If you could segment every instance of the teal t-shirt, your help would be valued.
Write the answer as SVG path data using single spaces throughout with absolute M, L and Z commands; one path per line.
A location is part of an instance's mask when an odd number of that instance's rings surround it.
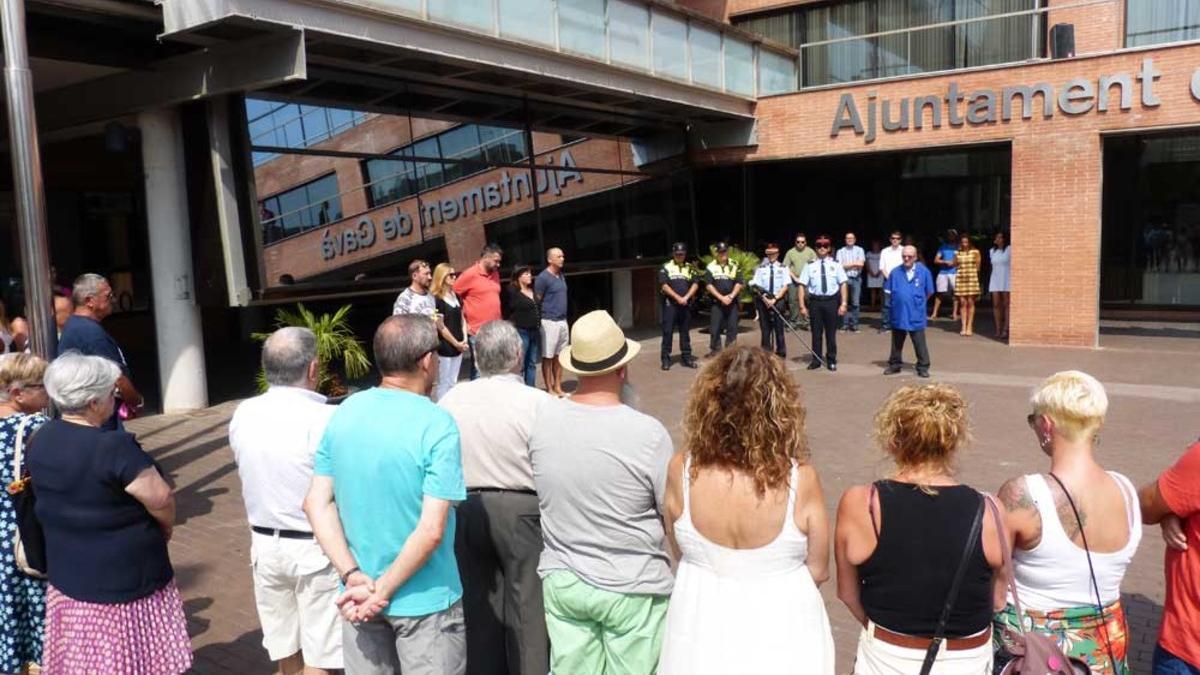
M 333 478 L 335 497 L 345 537 L 358 565 L 366 574 L 376 579 L 393 562 L 419 521 L 424 495 L 453 502 L 466 499 L 458 429 L 451 415 L 425 397 L 404 391 L 377 387 L 355 394 L 342 403 L 330 420 L 315 456 L 314 473 Z M 455 533 L 455 512 L 451 508 L 442 542 L 424 565 L 396 592 L 384 614 L 411 618 L 445 610 L 461 598 L 462 588 L 453 548 Z

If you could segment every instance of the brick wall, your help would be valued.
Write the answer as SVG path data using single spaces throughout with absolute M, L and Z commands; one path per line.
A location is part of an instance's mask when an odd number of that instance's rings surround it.
M 1065 23 L 1074 25 L 1076 55 L 1083 55 L 1104 53 L 1116 50 L 1123 46 L 1123 30 L 1125 7 L 1125 0 L 1111 0 L 1110 2 L 1067 9 L 1053 10 L 1058 6 L 1079 4 L 1079 0 L 1048 0 L 1046 5 L 1051 11 L 1046 12 L 1047 45 L 1049 45 L 1049 30 L 1054 24 Z

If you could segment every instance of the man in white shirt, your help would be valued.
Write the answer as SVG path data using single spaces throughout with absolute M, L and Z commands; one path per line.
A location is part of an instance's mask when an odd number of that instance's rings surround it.
M 884 280 L 884 289 L 881 324 L 877 332 L 881 333 L 890 330 L 890 320 L 891 294 L 888 290 L 887 278 L 892 270 L 903 265 L 902 248 L 902 233 L 898 230 L 894 230 L 889 237 L 889 246 L 880 253 L 880 270 Z
M 540 408 L 552 398 L 548 393 L 526 385 L 517 373 L 523 358 L 520 337 L 513 325 L 503 320 L 484 323 L 475 338 L 475 351 L 481 378 L 453 387 L 438 403 L 454 417 L 459 430 L 467 499 L 458 506 L 455 552 L 463 585 L 464 618 L 467 625 L 467 674 L 506 672 L 512 675 L 545 675 L 549 670 L 549 650 L 541 582 L 536 571 L 543 544 L 537 494 L 534 487 L 529 448 L 530 432 Z
M 393 315 L 406 314 L 419 314 L 431 317 L 436 316 L 436 301 L 430 290 L 432 283 L 432 274 L 430 266 L 426 261 L 418 259 L 411 262 L 408 268 L 410 279 L 410 286 L 400 293 L 394 303 L 393 310 Z
M 339 594 L 338 575 L 315 540 L 302 506 L 312 477 L 314 454 L 334 409 L 315 389 L 318 375 L 315 334 L 306 328 L 284 327 L 272 334 L 263 346 L 262 363 L 269 391 L 239 404 L 229 425 L 229 437 L 242 485 L 243 498 L 251 530 L 251 554 L 255 599 L 263 633 L 263 644 L 282 675 L 315 675 L 343 668 L 342 622 L 335 602 Z

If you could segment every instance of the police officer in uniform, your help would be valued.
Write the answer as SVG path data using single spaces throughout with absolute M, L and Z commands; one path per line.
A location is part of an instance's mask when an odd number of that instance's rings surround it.
M 715 247 L 715 257 L 707 266 L 705 272 L 705 289 L 713 298 L 710 325 L 710 351 L 705 358 L 715 356 L 721 349 L 721 334 L 725 333 L 725 347 L 733 345 L 737 337 L 739 314 L 739 306 L 738 297 L 742 289 L 741 271 L 737 263 L 729 259 L 728 246 L 725 242 L 719 242 Z
M 844 267 L 831 257 L 831 241 L 827 235 L 819 235 L 816 241 L 817 258 L 806 265 L 799 275 L 800 290 L 799 297 L 800 311 L 803 316 L 810 319 L 812 335 L 812 346 L 814 357 L 809 363 L 808 370 L 820 369 L 822 358 L 830 371 L 837 371 L 837 329 L 840 316 L 844 316 L 847 308 L 847 277 Z
M 670 357 L 674 329 L 678 327 L 680 338 L 681 363 L 687 368 L 697 368 L 697 363 L 692 356 L 689 331 L 690 327 L 690 311 L 689 304 L 699 289 L 698 281 L 692 267 L 686 263 L 687 247 L 683 242 L 675 242 L 672 247 L 673 258 L 662 265 L 658 273 L 658 280 L 663 298 L 662 323 L 661 368 L 665 371 L 671 367 Z
M 785 300 L 791 281 L 787 268 L 779 261 L 779 246 L 773 242 L 766 245 L 764 258 L 756 268 L 750 284 L 755 291 L 757 312 L 759 316 L 762 349 L 773 352 L 781 358 L 786 358 L 786 349 L 783 312 L 786 308 Z

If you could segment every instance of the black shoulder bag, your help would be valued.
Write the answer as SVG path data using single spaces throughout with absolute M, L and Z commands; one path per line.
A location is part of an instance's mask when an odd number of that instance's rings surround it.
M 984 498 L 980 494 L 980 502 L 964 547 L 964 551 L 947 595 L 937 628 L 925 656 L 920 675 L 929 675 L 939 651 L 941 645 L 945 638 L 945 633 L 951 612 L 956 602 L 962 582 L 971 559 L 980 538 L 984 511 Z

